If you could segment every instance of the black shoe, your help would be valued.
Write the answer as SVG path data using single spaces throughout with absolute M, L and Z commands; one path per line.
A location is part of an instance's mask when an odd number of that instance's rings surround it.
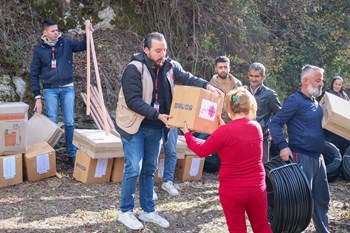
M 74 167 L 75 165 L 75 161 L 76 157 L 68 157 L 68 161 L 71 166 Z

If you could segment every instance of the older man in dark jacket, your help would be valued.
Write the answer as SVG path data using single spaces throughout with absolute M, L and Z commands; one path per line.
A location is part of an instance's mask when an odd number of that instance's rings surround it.
M 271 138 L 270 137 L 268 126 L 272 116 L 280 110 L 281 106 L 277 93 L 273 90 L 264 85 L 263 82 L 266 78 L 265 69 L 264 65 L 260 63 L 256 62 L 250 65 L 248 73 L 248 77 L 250 82 L 250 86 L 249 90 L 254 96 L 257 102 L 257 110 L 256 119 L 262 127 L 264 140 L 263 145 L 263 162 L 267 162 L 269 159 L 269 151 Z

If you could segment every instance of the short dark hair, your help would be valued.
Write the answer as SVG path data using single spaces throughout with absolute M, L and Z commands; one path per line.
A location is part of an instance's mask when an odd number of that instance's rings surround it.
M 221 62 L 228 62 L 230 65 L 230 61 L 228 57 L 224 56 L 220 56 L 216 58 L 215 61 L 215 65 L 216 65 Z
M 252 63 L 249 67 L 248 71 L 252 70 L 259 71 L 260 71 L 261 76 L 262 75 L 265 75 L 266 70 L 264 65 L 263 64 L 258 62 L 256 62 Z
M 43 21 L 42 25 L 42 29 L 45 30 L 49 27 L 55 25 L 57 25 L 57 22 L 55 20 L 51 19 L 47 19 Z
M 144 41 L 144 48 L 146 48 L 150 49 L 152 45 L 152 40 L 155 39 L 161 41 L 166 41 L 164 35 L 158 32 L 154 32 L 147 34 L 145 37 L 143 43 Z

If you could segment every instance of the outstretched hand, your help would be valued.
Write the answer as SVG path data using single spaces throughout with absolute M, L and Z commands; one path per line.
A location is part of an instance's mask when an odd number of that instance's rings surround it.
M 221 115 L 217 115 L 217 117 L 219 121 L 219 126 L 225 125 L 226 124 L 222 118 Z
M 208 84 L 206 88 L 207 90 L 220 95 L 220 96 L 224 97 L 225 94 L 219 89 L 209 84 Z
M 188 132 L 189 132 L 188 125 L 187 127 L 187 123 L 188 122 L 184 121 L 184 127 L 179 129 L 184 133 L 184 134 Z
M 172 116 L 165 114 L 159 114 L 158 119 L 162 121 L 166 126 L 167 127 L 169 128 L 171 126 L 168 125 L 168 121 L 171 117 L 172 119 Z

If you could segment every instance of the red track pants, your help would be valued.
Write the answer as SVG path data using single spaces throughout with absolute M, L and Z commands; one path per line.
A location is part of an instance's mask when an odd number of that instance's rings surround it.
M 263 190 L 259 187 L 226 187 L 220 185 L 219 190 L 219 194 L 220 200 L 225 216 L 228 227 L 230 233 L 246 233 L 247 231 L 245 216 L 245 213 L 247 213 L 250 222 L 254 233 L 272 233 L 271 229 L 268 222 L 267 211 L 267 196 L 266 189 Z

